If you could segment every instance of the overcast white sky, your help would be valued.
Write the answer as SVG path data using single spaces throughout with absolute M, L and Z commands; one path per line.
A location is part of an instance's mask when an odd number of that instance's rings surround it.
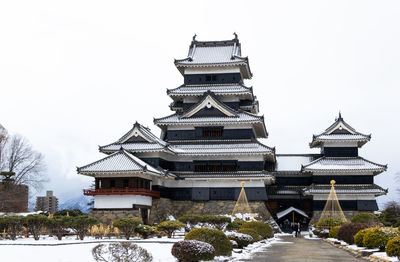
M 249 57 L 254 78 L 245 84 L 252 87 L 260 102 L 260 112 L 265 115 L 266 125 L 270 135 L 268 144 L 276 147 L 278 153 L 312 153 L 308 146 L 312 135 L 322 131 L 332 123 L 340 110 L 345 120 L 362 133 L 372 133 L 372 140 L 360 150 L 360 154 L 370 160 L 389 165 L 388 171 L 375 178 L 376 183 L 391 190 L 390 196 L 378 198 L 380 203 L 395 198 L 394 173 L 400 172 L 399 143 L 400 31 L 400 1 L 394 1 L 198 1 L 38 1 L 0 1 L 0 123 L 12 133 L 20 133 L 30 140 L 36 150 L 44 153 L 50 180 L 44 189 L 53 189 L 56 195 L 69 197 L 81 194 L 81 189 L 89 186 L 91 180 L 76 174 L 76 167 L 89 163 L 102 157 L 97 146 L 113 142 L 129 130 L 136 119 L 159 135 L 159 129 L 152 124 L 153 117 L 160 117 L 171 113 L 168 106 L 171 101 L 166 94 L 166 89 L 176 87 L 184 81 L 173 63 L 173 58 L 185 58 L 193 34 L 197 33 L 199 40 L 232 39 L 232 32 L 237 32 L 242 45 L 242 54 Z

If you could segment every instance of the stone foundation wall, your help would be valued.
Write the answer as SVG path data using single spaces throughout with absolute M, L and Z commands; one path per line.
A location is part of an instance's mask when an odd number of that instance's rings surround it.
M 356 215 L 360 213 L 362 213 L 362 211 L 343 211 L 344 214 L 349 221 Z M 314 223 L 318 222 L 319 219 L 322 213 L 322 211 L 314 211 L 313 214 L 313 216 L 310 222 L 310 224 L 314 224 Z
M 140 216 L 139 210 L 129 209 L 125 209 L 127 210 L 91 210 L 90 214 L 89 215 L 96 218 L 102 223 L 106 224 L 110 224 L 115 220 L 121 218 L 139 218 Z
M 158 223 L 166 219 L 169 214 L 177 218 L 186 214 L 194 214 L 199 215 L 210 214 L 214 215 L 231 214 L 237 201 L 224 201 L 220 200 L 216 201 L 176 201 L 164 198 L 153 199 L 149 217 L 149 224 Z M 90 216 L 94 217 L 103 223 L 108 224 L 119 218 L 126 217 L 137 218 L 141 217 L 139 210 L 128 209 L 124 210 L 93 210 L 90 212 Z M 250 201 L 249 204 L 253 213 L 257 213 L 261 219 L 267 220 L 272 218 L 268 210 L 264 201 Z
M 215 201 L 174 201 L 169 199 L 163 198 L 158 199 L 153 199 L 153 203 L 152 207 L 150 211 L 150 223 L 156 223 L 165 219 L 169 214 L 177 218 L 185 214 L 193 214 L 200 215 L 209 214 L 218 215 L 227 214 L 231 214 L 237 201 L 225 201 L 221 200 Z M 250 207 L 253 213 L 257 213 L 261 218 L 266 220 L 272 218 L 266 206 L 264 201 L 249 201 Z

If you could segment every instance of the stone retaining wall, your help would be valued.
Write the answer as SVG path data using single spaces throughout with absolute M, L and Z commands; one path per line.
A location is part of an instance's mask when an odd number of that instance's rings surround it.
M 91 211 L 89 215 L 96 218 L 102 223 L 107 224 L 111 224 L 114 220 L 127 217 L 130 218 L 139 218 L 140 216 L 139 210 L 129 209 L 125 209 L 127 210 L 91 210 Z
M 153 199 L 153 203 L 152 207 L 150 211 L 150 223 L 158 222 L 165 219 L 167 215 L 171 215 L 177 218 L 185 214 L 193 214 L 200 215 L 209 214 L 218 215 L 227 214 L 231 214 L 237 201 L 222 200 L 214 201 L 174 201 L 169 199 L 163 198 L 159 199 Z M 270 219 L 271 215 L 267 209 L 264 201 L 249 201 L 250 207 L 253 213 L 257 213 L 263 219 Z
M 343 211 L 344 214 L 349 221 L 356 215 L 360 213 L 362 213 L 362 211 Z M 321 215 L 322 211 L 314 211 L 313 214 L 313 216 L 310 222 L 310 224 L 314 224 L 314 223 L 318 222 L 319 219 Z
M 186 214 L 193 214 L 200 215 L 209 214 L 216 215 L 231 214 L 237 201 L 220 201 L 222 200 L 214 201 L 176 201 L 164 198 L 153 199 L 149 217 L 149 224 L 157 223 L 166 219 L 169 214 L 177 218 Z M 128 209 L 124 210 L 92 210 L 89 214 L 104 223 L 109 224 L 116 219 L 124 217 L 140 217 L 140 213 L 139 210 Z M 264 201 L 250 201 L 249 204 L 253 213 L 257 213 L 259 217 L 266 220 L 271 219 L 271 215 L 267 209 Z

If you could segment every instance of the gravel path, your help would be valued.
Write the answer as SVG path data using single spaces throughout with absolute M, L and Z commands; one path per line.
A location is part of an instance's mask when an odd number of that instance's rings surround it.
M 275 243 L 263 252 L 255 253 L 252 259 L 243 261 L 248 261 L 259 262 L 263 261 L 274 262 L 326 262 L 330 261 L 351 262 L 359 262 L 364 260 L 356 258 L 342 249 L 339 249 L 321 240 L 314 240 L 301 238 L 286 237 L 280 237 L 283 241 Z

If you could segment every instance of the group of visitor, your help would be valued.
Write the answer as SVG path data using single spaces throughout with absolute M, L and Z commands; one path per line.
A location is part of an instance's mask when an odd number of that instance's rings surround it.
M 300 237 L 301 235 L 301 224 L 298 222 L 291 222 L 287 219 L 282 223 L 284 224 L 280 224 L 280 227 L 283 232 L 291 232 L 294 238 L 295 237 Z

